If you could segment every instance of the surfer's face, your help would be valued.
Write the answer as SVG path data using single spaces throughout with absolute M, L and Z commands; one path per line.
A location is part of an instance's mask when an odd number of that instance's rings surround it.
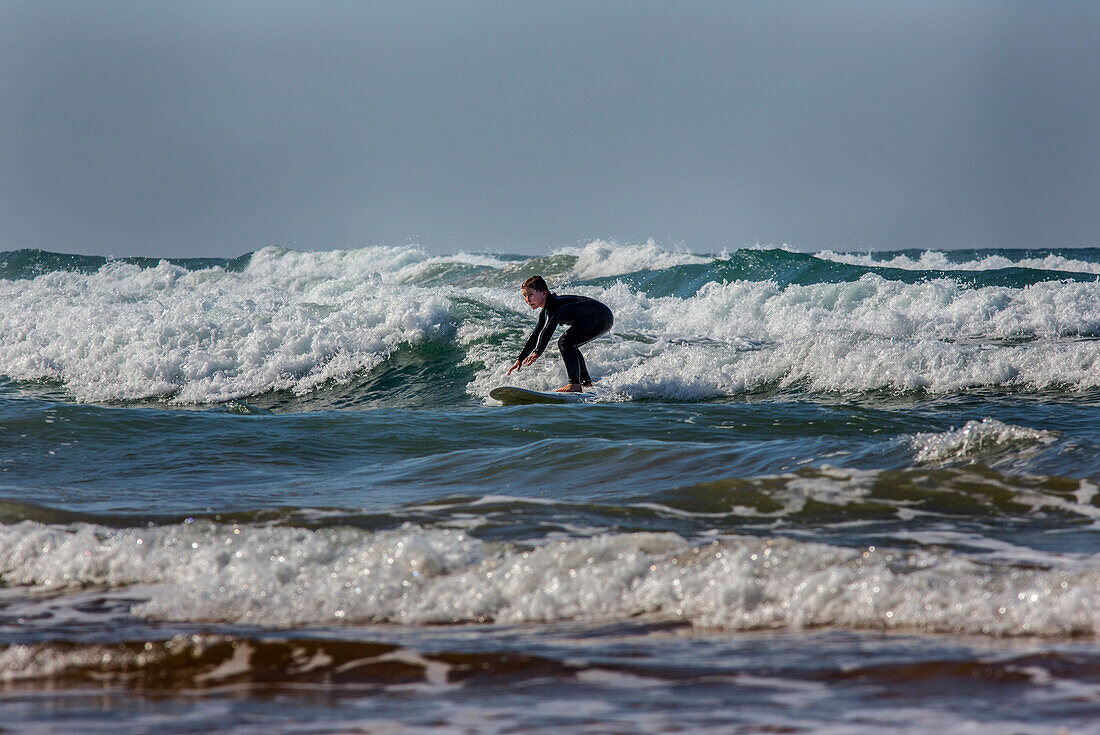
M 524 299 L 531 309 L 535 309 L 542 308 L 545 304 L 547 293 L 534 289 L 523 289 L 522 291 Z

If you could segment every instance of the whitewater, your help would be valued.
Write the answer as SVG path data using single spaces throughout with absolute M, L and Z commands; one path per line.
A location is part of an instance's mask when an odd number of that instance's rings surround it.
M 0 253 L 0 717 L 27 732 L 594 732 L 805 732 L 1100 732 L 1100 342 L 1100 249 L 807 252 L 761 246 L 704 255 L 647 243 L 594 242 L 535 256 L 489 253 L 432 254 L 414 245 L 308 252 L 271 247 L 231 259 L 112 258 L 25 250 Z M 550 391 L 564 383 L 564 368 L 552 348 L 531 368 L 505 375 L 537 318 L 520 297 L 519 283 L 539 273 L 555 291 L 597 297 L 615 312 L 613 331 L 582 348 L 597 383 L 592 401 L 576 405 L 502 406 L 488 396 L 500 384 Z
M 653 245 L 617 251 L 603 242 L 543 259 L 507 260 L 484 256 L 432 257 L 413 247 L 313 253 L 266 248 L 241 262 L 220 264 L 110 262 L 0 281 L 0 372 L 16 381 L 51 381 L 79 402 L 163 399 L 182 405 L 216 404 L 285 390 L 301 396 L 370 372 L 399 352 L 448 347 L 462 352 L 461 364 L 479 366 L 466 392 L 477 398 L 503 379 L 500 367 L 513 354 L 515 339 L 529 327 L 516 284 L 520 274 L 537 271 L 607 303 L 617 316 L 614 336 L 589 348 L 608 376 L 607 385 L 619 398 L 696 400 L 795 387 L 824 392 L 919 391 L 946 393 L 978 388 L 1094 390 L 1100 378 L 1100 291 L 1089 271 L 1039 269 L 1040 265 L 1083 268 L 1081 261 L 1024 259 L 1012 268 L 1015 284 L 978 287 L 951 274 L 989 268 L 989 256 L 948 269 L 941 256 L 920 281 L 892 279 L 897 257 L 881 266 L 865 257 L 839 272 L 826 266 L 837 259 L 777 251 L 746 251 L 712 259 L 660 251 Z M 545 370 L 521 378 L 522 386 L 546 389 L 558 379 Z

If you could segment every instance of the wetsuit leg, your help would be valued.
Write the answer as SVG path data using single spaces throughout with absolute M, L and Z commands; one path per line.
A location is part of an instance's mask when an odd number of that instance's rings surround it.
M 558 339 L 559 350 L 566 368 L 569 383 L 574 384 L 580 384 L 580 364 L 583 359 L 575 344 L 568 338 L 570 329 Z
M 583 386 L 592 386 L 592 380 L 588 372 L 583 354 L 578 350 L 577 355 L 579 366 L 578 376 L 580 380 L 580 384 Z
M 558 340 L 558 346 L 566 368 L 569 382 L 575 384 L 592 383 L 583 357 L 577 348 L 609 331 L 613 324 L 613 317 L 609 309 L 600 304 L 600 308 L 594 309 L 588 318 L 577 319 Z

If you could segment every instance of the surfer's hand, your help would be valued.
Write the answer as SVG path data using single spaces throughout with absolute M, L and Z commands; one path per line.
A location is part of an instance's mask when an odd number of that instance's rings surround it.
M 509 368 L 506 374 L 509 375 L 513 372 L 522 368 L 521 361 L 517 359 L 513 365 Z
M 525 366 L 529 366 L 533 364 L 537 360 L 539 356 L 533 353 L 527 357 L 524 363 Z

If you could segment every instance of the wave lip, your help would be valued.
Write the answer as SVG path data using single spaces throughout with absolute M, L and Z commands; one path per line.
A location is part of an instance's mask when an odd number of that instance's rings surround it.
M 989 417 L 978 421 L 970 421 L 961 428 L 942 433 L 921 433 L 912 438 L 912 445 L 916 452 L 916 461 L 920 463 L 933 463 L 971 459 L 1011 449 L 1050 444 L 1057 440 L 1057 433 L 1007 424 Z
M 926 251 L 915 257 L 905 254 L 886 253 L 877 255 L 867 254 L 837 253 L 832 251 L 820 251 L 815 257 L 834 262 L 865 267 L 890 268 L 913 271 L 984 271 L 1020 268 L 1041 271 L 1093 274 L 1100 275 L 1100 263 L 1051 253 L 1038 257 L 1018 256 L 1015 260 L 1003 254 L 975 255 L 975 259 L 957 262 L 952 261 L 946 253 L 938 251 Z
M 683 251 L 676 252 L 663 249 L 652 240 L 636 245 L 624 245 L 601 240 L 596 240 L 579 249 L 569 248 L 559 250 L 556 254 L 572 255 L 577 256 L 572 271 L 577 278 L 585 280 L 621 275 L 644 270 L 662 270 L 684 265 L 708 264 L 712 262 L 713 258 Z
M 459 531 L 411 526 L 376 533 L 338 527 L 318 530 L 199 523 L 136 529 L 109 529 L 89 524 L 63 528 L 28 522 L 0 528 L 0 565 L 5 583 L 40 590 L 62 590 L 94 585 L 116 588 L 131 586 L 135 614 L 157 620 L 209 621 L 282 627 L 340 623 L 446 624 L 648 620 L 685 622 L 701 628 L 739 630 L 824 628 L 921 631 L 930 633 L 1057 637 L 1100 634 L 1100 614 L 1093 602 L 1100 594 L 1100 567 L 1091 557 L 1053 556 L 1046 565 L 975 561 L 946 549 L 847 548 L 784 538 L 726 537 L 695 543 L 673 533 L 607 533 L 584 538 L 550 539 L 534 546 L 486 543 Z

